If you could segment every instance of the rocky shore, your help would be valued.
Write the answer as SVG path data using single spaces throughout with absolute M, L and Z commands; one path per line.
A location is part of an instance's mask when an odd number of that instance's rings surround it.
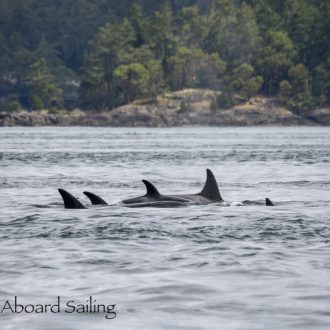
M 212 109 L 211 105 L 217 94 L 214 90 L 187 89 L 186 90 L 170 93 L 158 97 L 155 102 L 150 103 L 138 101 L 106 112 L 85 112 L 77 109 L 72 111 L 60 111 L 55 113 L 43 111 L 0 112 L 0 126 L 99 126 L 122 127 L 165 127 L 201 125 L 206 126 L 240 126 L 273 125 L 285 126 L 294 125 L 317 125 L 330 126 L 330 109 L 317 109 L 305 114 L 304 116 L 295 114 L 288 109 L 282 106 L 273 99 L 259 96 L 251 99 L 247 102 L 237 105 L 227 110 L 219 109 Z

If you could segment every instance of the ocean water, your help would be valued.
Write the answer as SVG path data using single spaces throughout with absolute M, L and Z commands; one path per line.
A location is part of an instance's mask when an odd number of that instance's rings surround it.
M 61 312 L 13 313 L 6 308 L 0 315 L 1 330 L 18 329 L 22 330 L 61 329 L 69 330 L 100 329 L 190 329 L 258 330 L 263 329 L 330 329 L 330 129 L 318 127 L 210 128 L 0 128 L 0 309 L 8 302 L 12 306 L 16 295 L 20 305 L 55 304 L 60 296 Z M 162 193 L 198 193 L 204 184 L 206 168 L 210 168 L 217 179 L 221 194 L 227 203 L 179 208 L 152 208 L 130 209 L 119 204 L 122 199 L 145 194 L 141 179 L 147 179 L 154 183 Z M 101 196 L 111 205 L 105 207 L 91 207 L 85 210 L 65 210 L 57 188 L 65 188 L 89 207 L 89 202 L 82 192 L 87 189 Z M 77 311 L 80 304 L 87 305 L 90 296 L 95 304 L 114 306 L 116 318 L 105 318 L 114 314 Z M 263 205 L 266 196 L 275 202 L 274 208 Z M 77 308 L 70 314 L 65 306 L 69 300 Z M 252 201 L 247 206 L 241 203 L 246 200 Z

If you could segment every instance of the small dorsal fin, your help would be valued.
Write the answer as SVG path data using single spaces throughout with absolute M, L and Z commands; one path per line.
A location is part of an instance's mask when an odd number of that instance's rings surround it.
M 273 202 L 268 198 L 265 199 L 266 203 L 266 206 L 274 206 Z
M 147 190 L 146 196 L 149 197 L 157 198 L 161 196 L 157 189 L 153 184 L 146 180 L 142 180 L 142 181 L 145 185 Z
M 107 202 L 106 202 L 100 197 L 90 192 L 84 191 L 83 193 L 89 198 L 93 206 L 94 205 L 108 205 Z
M 58 191 L 60 194 L 62 198 L 64 203 L 64 207 L 67 209 L 85 209 L 86 207 L 78 200 L 68 192 L 66 190 L 62 189 L 58 189 Z
M 215 201 L 223 201 L 223 200 L 220 194 L 216 180 L 211 170 L 207 169 L 207 178 L 203 189 L 200 194 L 203 196 Z

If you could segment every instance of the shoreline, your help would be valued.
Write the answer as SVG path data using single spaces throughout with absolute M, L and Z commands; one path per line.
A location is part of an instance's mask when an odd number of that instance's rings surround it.
M 211 110 L 211 105 L 218 92 L 208 90 L 190 89 L 169 93 L 159 97 L 153 102 L 138 101 L 106 112 L 90 112 L 77 109 L 70 111 L 60 111 L 56 113 L 45 110 L 40 111 L 0 112 L 0 127 L 8 127 L 19 126 L 23 127 L 54 126 L 69 127 L 76 126 L 107 127 L 163 127 L 216 126 L 222 127 L 235 126 L 330 126 L 330 108 L 316 109 L 303 115 L 294 113 L 279 103 L 275 99 L 262 96 L 253 97 L 249 101 L 241 103 L 228 109 L 219 109 Z

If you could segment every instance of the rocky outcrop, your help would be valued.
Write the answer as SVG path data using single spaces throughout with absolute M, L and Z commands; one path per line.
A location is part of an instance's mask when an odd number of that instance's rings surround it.
M 136 102 L 105 112 L 98 113 L 94 112 L 85 112 L 78 110 L 67 112 L 50 113 L 46 111 L 30 112 L 25 111 L 16 113 L 0 112 L 0 126 L 92 126 L 135 127 L 139 126 L 152 127 L 187 126 L 195 125 L 216 126 L 242 126 L 265 125 L 330 125 L 330 109 L 321 109 L 312 111 L 305 116 L 295 114 L 275 101 L 275 99 L 263 97 L 255 97 L 248 101 L 226 110 L 221 109 L 211 110 L 211 105 L 218 93 L 210 90 L 192 89 L 185 90 L 171 93 L 158 97 L 155 102 Z
M 328 126 L 330 126 L 330 109 L 328 108 L 323 108 L 321 109 L 316 109 L 308 113 L 307 116 L 308 119 L 313 121 L 321 125 Z

